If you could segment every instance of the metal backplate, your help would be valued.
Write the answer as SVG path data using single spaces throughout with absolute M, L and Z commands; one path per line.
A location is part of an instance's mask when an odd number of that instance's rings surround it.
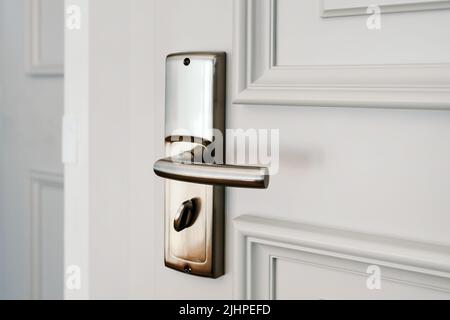
M 166 156 L 173 156 L 192 149 L 203 141 L 207 143 L 212 142 L 214 129 L 224 133 L 225 110 L 224 106 L 225 92 L 225 53 L 191 52 L 168 55 L 166 62 Z M 165 183 L 165 264 L 169 267 L 187 273 L 215 278 L 224 274 L 224 187 L 181 182 L 167 179 Z M 180 211 L 180 206 L 187 201 L 195 198 L 196 210 L 193 223 L 180 231 L 175 230 L 174 221 Z

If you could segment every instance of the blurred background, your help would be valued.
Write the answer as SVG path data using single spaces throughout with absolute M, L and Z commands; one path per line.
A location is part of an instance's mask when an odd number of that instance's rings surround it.
M 0 0 L 0 299 L 59 299 L 63 297 L 63 169 L 60 158 L 61 130 L 61 122 L 63 111 L 63 61 L 64 55 L 63 0 Z

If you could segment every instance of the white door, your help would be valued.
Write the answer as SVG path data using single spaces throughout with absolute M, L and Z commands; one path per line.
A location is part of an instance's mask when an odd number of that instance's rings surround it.
M 61 162 L 61 120 L 63 112 L 63 51 L 64 47 L 63 16 L 64 4 L 59 0 L 0 0 L 0 299 L 63 299 L 63 197 L 63 168 Z
M 370 1 L 298 0 L 161 0 L 105 1 L 67 0 L 67 19 L 76 19 L 79 8 L 81 27 L 74 25 L 66 31 L 67 82 L 66 112 L 78 125 L 78 154 L 66 168 L 66 263 L 68 280 L 81 275 L 81 286 L 66 286 L 66 297 L 199 299 L 230 298 L 305 299 L 390 298 L 450 298 L 450 58 L 450 1 L 419 1 L 393 0 L 379 1 L 380 7 L 370 6 Z M 153 162 L 164 155 L 165 61 L 168 54 L 182 51 L 226 51 L 228 56 L 226 126 L 230 129 L 279 129 L 279 171 L 272 176 L 268 190 L 226 188 L 226 226 L 225 275 L 216 279 L 200 278 L 164 267 L 164 183 L 152 171 Z

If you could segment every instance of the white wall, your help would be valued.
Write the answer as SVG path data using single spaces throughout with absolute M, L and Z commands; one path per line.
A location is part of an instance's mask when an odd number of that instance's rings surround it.
M 26 43 L 26 29 L 27 21 L 25 0 L 0 0 L 0 158 L 0 298 L 31 298 L 31 208 L 32 171 L 46 172 L 54 174 L 61 174 L 60 152 L 61 120 L 63 109 L 63 77 L 48 76 L 40 77 L 31 76 L 26 73 L 26 57 L 28 53 Z M 42 204 L 44 210 L 58 210 L 62 218 L 62 189 L 57 181 L 54 188 L 41 183 L 42 200 L 49 196 L 54 202 Z M 52 269 L 56 277 L 61 274 L 62 266 Z M 62 242 L 61 234 L 52 234 Z M 54 228 L 50 228 L 49 234 L 57 232 Z M 56 247 L 48 250 L 60 250 Z

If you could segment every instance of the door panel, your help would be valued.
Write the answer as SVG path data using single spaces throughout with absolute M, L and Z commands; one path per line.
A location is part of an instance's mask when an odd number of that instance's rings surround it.
M 234 261 L 234 297 L 241 299 L 426 299 L 450 299 L 450 281 L 448 274 L 450 260 L 448 246 L 443 246 L 366 233 L 360 233 L 349 230 L 319 227 L 318 226 L 244 215 L 234 219 L 235 237 L 234 256 L 239 258 Z
M 0 215 L 0 299 L 63 299 L 63 197 L 64 191 L 61 158 L 61 120 L 63 112 L 63 71 L 64 67 L 63 2 L 59 0 L 0 0 Z
M 286 105 L 392 108 L 391 107 L 449 109 L 450 65 L 445 53 L 448 49 L 442 40 L 447 36 L 445 25 L 448 21 L 449 10 L 410 12 L 406 14 L 380 14 L 378 6 L 372 15 L 366 16 L 321 17 L 317 1 L 263 0 L 236 0 L 235 13 L 234 51 L 236 58 L 234 103 Z M 427 39 L 426 43 L 417 39 Z
M 291 0 L 275 0 L 276 36 L 276 54 L 277 65 L 291 66 L 300 65 L 351 65 L 386 64 L 450 63 L 447 53 L 450 48 L 450 44 L 441 41 L 450 36 L 447 26 L 449 14 L 447 10 L 410 12 L 406 14 L 384 14 L 382 9 L 380 29 L 375 31 L 366 28 L 367 15 L 345 16 L 338 18 L 322 18 L 320 8 L 314 0 L 299 1 Z M 429 17 L 433 17 L 433 24 L 428 23 Z M 345 4 L 341 5 L 334 8 L 345 8 Z M 370 7 L 370 3 L 364 6 Z
M 276 280 L 273 298 L 280 299 L 314 299 L 327 300 L 356 299 L 417 299 L 418 296 L 424 299 L 450 299 L 450 292 L 439 288 L 431 288 L 425 285 L 422 286 L 415 283 L 410 283 L 398 279 L 382 278 L 383 285 L 382 290 L 368 290 L 364 283 L 367 278 L 367 274 L 362 272 L 358 273 L 353 270 L 342 269 L 336 268 L 333 264 L 331 267 L 327 264 L 322 265 L 320 264 L 316 265 L 293 260 L 279 259 L 276 265 Z

